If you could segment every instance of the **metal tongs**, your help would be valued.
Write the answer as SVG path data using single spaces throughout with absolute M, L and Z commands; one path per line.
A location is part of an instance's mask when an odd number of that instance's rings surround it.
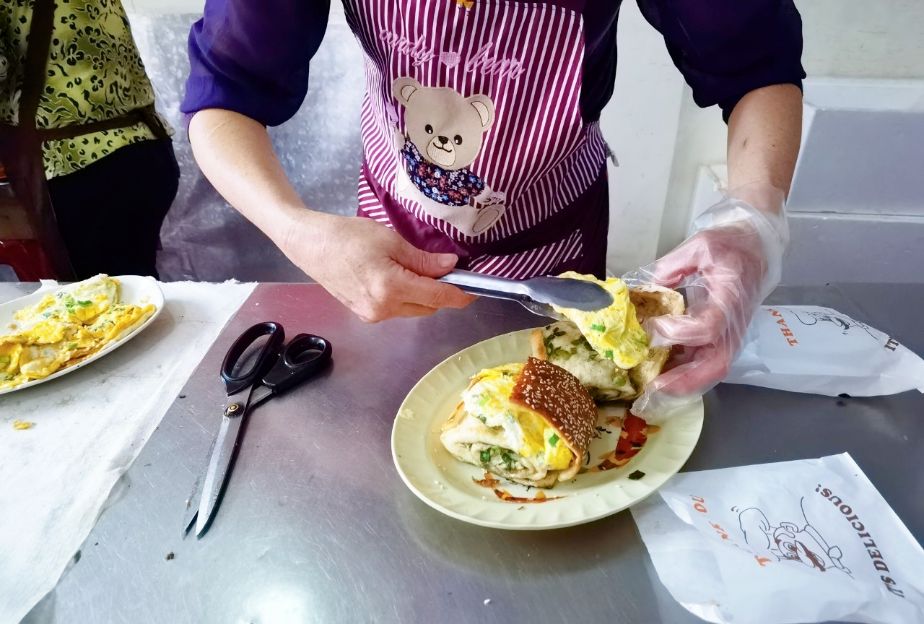
M 535 314 L 561 320 L 566 318 L 553 309 L 552 305 L 564 308 L 572 308 L 584 311 L 592 311 L 607 307 L 613 303 L 612 295 L 598 284 L 576 279 L 545 276 L 521 281 L 485 275 L 468 271 L 454 270 L 439 280 L 454 285 L 471 294 L 516 301 Z

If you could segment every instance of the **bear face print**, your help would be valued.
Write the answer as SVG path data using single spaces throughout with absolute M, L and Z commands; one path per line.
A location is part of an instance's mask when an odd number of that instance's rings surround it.
M 406 136 L 432 164 L 437 165 L 449 171 L 457 171 L 470 166 L 481 150 L 484 133 L 489 130 L 494 121 L 494 106 L 491 99 L 483 95 L 475 95 L 466 99 L 451 88 L 423 88 L 414 78 L 398 78 L 393 84 L 392 93 L 406 109 Z
M 397 78 L 392 85 L 392 94 L 406 109 L 404 134 L 396 128 L 396 143 L 400 154 L 396 179 L 398 192 L 401 196 L 418 202 L 427 213 L 450 224 L 467 236 L 475 236 L 490 228 L 502 217 L 505 210 L 505 196 L 490 189 L 486 182 L 469 169 L 481 150 L 484 136 L 494 122 L 494 105 L 489 97 L 482 95 L 465 97 L 450 88 L 426 88 L 414 78 Z

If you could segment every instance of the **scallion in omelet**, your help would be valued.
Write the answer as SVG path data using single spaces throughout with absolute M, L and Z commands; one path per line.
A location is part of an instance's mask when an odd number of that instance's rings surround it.
M 574 323 L 595 352 L 601 357 L 613 362 L 622 369 L 631 369 L 646 359 L 649 351 L 649 338 L 636 317 L 636 311 L 630 300 L 630 294 L 627 285 L 619 278 L 611 277 L 602 282 L 591 275 L 584 275 L 573 272 L 565 272 L 560 277 L 593 282 L 604 288 L 612 295 L 613 301 L 607 308 L 591 311 L 584 311 L 571 308 L 562 308 L 555 306 L 555 310 Z

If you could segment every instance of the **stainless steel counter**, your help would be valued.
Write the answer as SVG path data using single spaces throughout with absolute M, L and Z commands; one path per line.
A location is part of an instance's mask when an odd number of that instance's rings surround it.
M 310 285 L 260 285 L 214 345 L 179 397 L 162 397 L 172 404 L 159 428 L 114 491 L 100 519 L 56 589 L 26 617 L 26 622 L 534 622 L 699 622 L 675 602 L 658 581 L 628 511 L 581 527 L 534 533 L 483 529 L 444 516 L 419 501 L 401 482 L 391 462 L 389 436 L 396 409 L 413 384 L 438 361 L 478 340 L 542 322 L 513 304 L 482 299 L 466 311 L 443 312 L 427 319 L 363 325 L 318 287 Z M 707 417 L 702 437 L 685 471 L 813 457 L 849 451 L 920 542 L 924 540 L 924 397 L 917 392 L 876 399 L 838 399 L 724 385 L 706 396 Z M 273 319 L 282 322 L 290 336 L 303 330 L 328 337 L 334 345 L 334 364 L 327 374 L 254 412 L 223 503 L 212 527 L 202 540 L 180 537 L 185 502 L 217 428 L 224 393 L 217 374 L 221 357 L 239 331 L 255 322 Z M 919 353 L 924 353 L 924 338 L 919 319 L 924 306 L 924 286 L 854 285 L 845 288 L 779 289 L 772 302 L 826 304 L 892 334 Z

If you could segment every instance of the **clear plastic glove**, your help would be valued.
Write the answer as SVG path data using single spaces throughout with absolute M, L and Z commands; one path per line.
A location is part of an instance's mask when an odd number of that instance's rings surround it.
M 690 236 L 679 246 L 654 263 L 624 276 L 628 283 L 653 283 L 672 288 L 687 288 L 687 311 L 685 315 L 657 317 L 645 322 L 653 346 L 675 345 L 669 368 L 653 381 L 633 405 L 632 411 L 643 417 L 662 419 L 675 407 L 705 393 L 724 378 L 740 347 L 751 318 L 763 300 L 779 283 L 782 260 L 789 236 L 784 209 L 784 194 L 775 188 L 750 186 L 731 193 L 728 198 L 710 208 L 693 222 Z

